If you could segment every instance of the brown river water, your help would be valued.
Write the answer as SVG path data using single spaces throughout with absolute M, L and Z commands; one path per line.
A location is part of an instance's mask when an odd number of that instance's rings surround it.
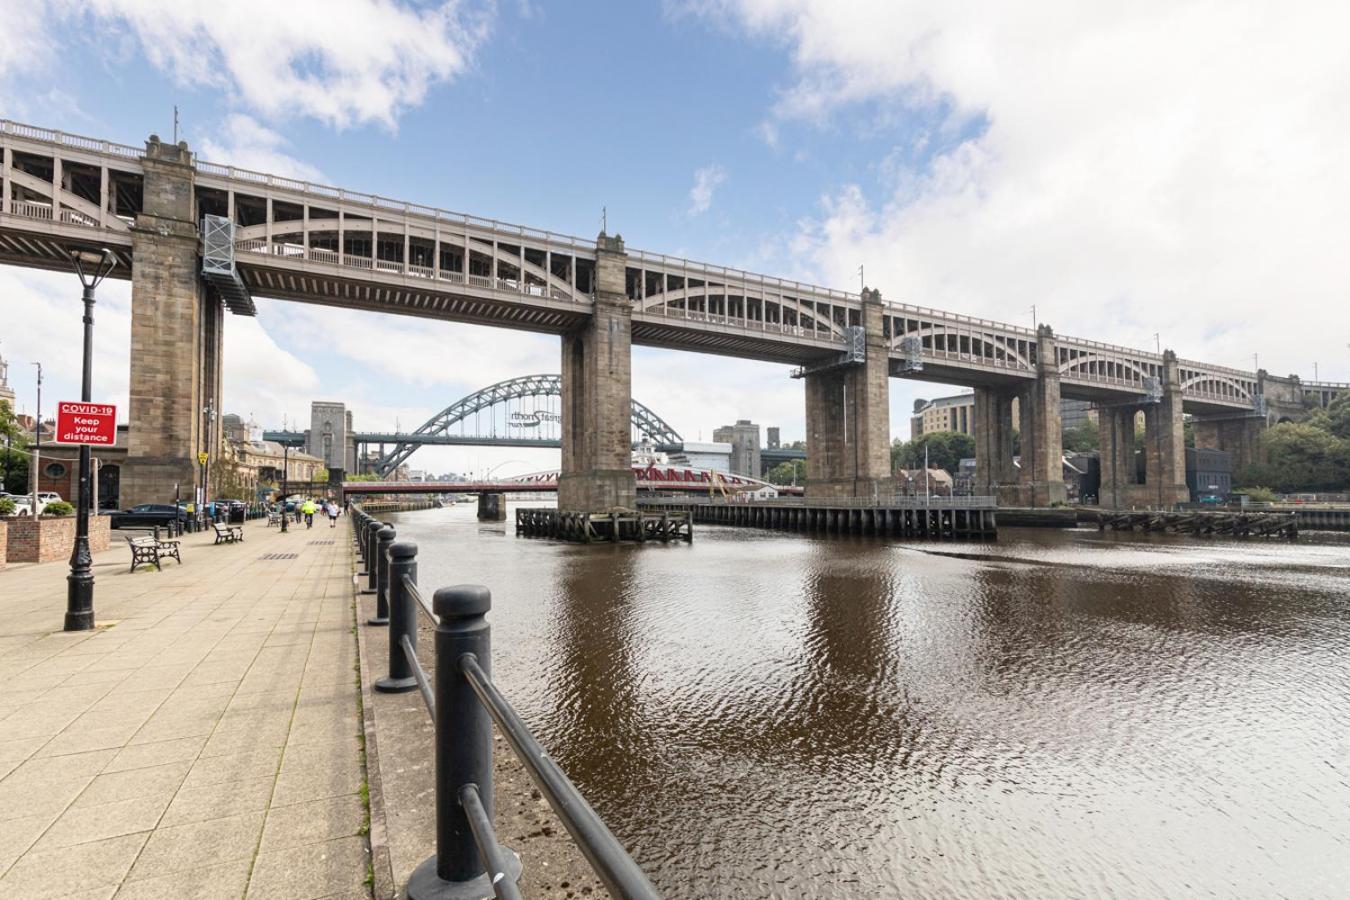
M 1313 535 L 1288 543 L 1005 529 L 996 544 L 920 543 L 699 526 L 693 545 L 581 546 L 515 537 L 512 523 L 479 524 L 469 506 L 394 515 L 400 538 L 418 541 L 422 588 L 474 581 L 492 588 L 495 678 L 539 737 L 668 898 L 1037 897 L 1350 897 L 1350 535 Z

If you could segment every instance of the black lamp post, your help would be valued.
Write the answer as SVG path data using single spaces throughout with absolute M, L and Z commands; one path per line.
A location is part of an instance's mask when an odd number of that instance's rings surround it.
M 281 518 L 280 529 L 282 533 L 288 533 L 287 521 L 289 516 L 286 506 L 288 491 L 288 461 L 289 443 L 283 442 L 283 460 L 281 505 Z
M 88 538 L 89 516 L 92 497 L 90 448 L 88 444 L 80 444 L 77 533 L 70 561 L 67 608 L 64 623 L 65 631 L 89 630 L 94 627 L 92 562 Z M 95 290 L 116 264 L 116 257 L 105 247 L 100 252 L 76 251 L 72 253 L 73 266 L 83 286 L 83 358 L 81 402 L 92 403 L 92 349 Z

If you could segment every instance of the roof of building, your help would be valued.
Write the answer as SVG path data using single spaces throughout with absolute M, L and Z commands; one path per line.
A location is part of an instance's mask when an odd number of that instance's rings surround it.
M 974 394 L 972 392 L 929 400 L 924 406 L 915 412 L 918 413 L 934 408 L 974 404 Z

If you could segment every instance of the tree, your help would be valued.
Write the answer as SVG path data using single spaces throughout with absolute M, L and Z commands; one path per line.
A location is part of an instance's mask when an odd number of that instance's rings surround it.
M 892 445 L 892 471 L 899 468 L 910 469 L 923 469 L 926 449 L 929 467 L 943 469 L 952 474 L 956 474 L 961 459 L 974 457 L 975 453 L 975 442 L 972 436 L 950 431 L 937 431 L 925 434 L 907 443 L 894 441 Z
M 787 460 L 770 469 L 764 478 L 773 485 L 801 485 L 805 483 L 806 477 L 806 466 L 804 460 Z
M 1076 453 L 1100 449 L 1100 434 L 1097 425 L 1089 421 L 1085 421 L 1063 432 L 1063 450 L 1067 453 Z
M 1324 419 L 1326 423 L 1325 428 L 1333 435 L 1342 440 L 1350 440 L 1350 391 L 1341 391 L 1333 400 L 1326 409 Z
M 1338 490 L 1350 482 L 1350 443 L 1332 432 L 1309 422 L 1299 423 L 1284 422 L 1269 428 L 1260 436 L 1260 447 L 1263 461 L 1246 467 L 1237 474 L 1236 480 L 1243 485 L 1266 485 L 1282 493 Z
M 26 451 L 27 441 L 8 401 L 0 401 L 0 482 L 3 482 L 4 490 L 11 493 L 26 490 L 29 480 L 29 456 Z
M 327 482 L 329 479 L 329 471 L 323 466 L 316 468 L 313 475 L 313 482 Z

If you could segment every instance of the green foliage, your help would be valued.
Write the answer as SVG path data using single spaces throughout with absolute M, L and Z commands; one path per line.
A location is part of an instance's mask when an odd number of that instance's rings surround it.
M 232 461 L 218 459 L 211 462 L 210 475 L 212 490 L 212 499 L 237 499 L 252 502 L 255 498 L 244 476 L 243 468 Z
M 64 501 L 55 501 L 46 505 L 42 513 L 43 516 L 52 517 L 66 517 L 74 514 L 75 510 L 74 506 L 68 502 Z
M 3 399 L 0 403 L 0 443 L 7 437 L 12 448 L 22 450 L 27 444 L 23 431 L 20 427 L 9 401 Z
M 30 479 L 30 458 L 27 451 L 16 449 L 6 450 L 0 445 L 0 478 L 5 484 L 4 490 L 10 493 L 23 493 L 27 491 Z
M 892 471 L 899 469 L 923 469 L 926 449 L 930 468 L 945 469 L 949 474 L 956 474 L 961 458 L 972 458 L 975 454 L 975 442 L 972 436 L 950 431 L 938 431 L 922 435 L 911 442 L 893 441 L 891 449 Z
M 1240 492 L 1248 496 L 1251 501 L 1267 503 L 1275 501 L 1277 497 L 1276 493 L 1268 487 L 1258 486 L 1244 489 Z
M 1350 441 L 1338 437 L 1333 431 L 1318 426 L 1321 421 L 1333 421 L 1329 415 L 1325 420 L 1296 423 L 1284 422 L 1269 428 L 1261 435 L 1260 444 L 1263 461 L 1249 466 L 1237 473 L 1236 480 L 1240 485 L 1267 485 L 1278 493 L 1329 491 L 1343 489 L 1350 481 Z
M 314 482 L 327 482 L 329 479 L 329 471 L 324 467 L 319 467 L 314 472 L 312 480 Z
M 17 507 L 15 503 L 11 498 L 0 498 L 0 517 L 4 517 L 13 516 Z
M 1066 453 L 1082 452 L 1099 449 L 1100 439 L 1098 426 L 1091 422 L 1086 421 L 1063 432 L 1063 448 Z
M 782 446 L 786 449 L 796 449 L 805 451 L 807 448 L 804 440 L 796 440 Z
M 345 477 L 345 480 L 351 482 L 373 482 L 382 480 L 380 476 L 372 473 L 362 473 L 364 474 L 349 475 Z
M 803 485 L 806 480 L 806 465 L 804 460 L 788 460 L 773 467 L 766 473 L 765 480 L 774 485 Z
M 1324 413 L 1326 428 L 1330 433 L 1341 440 L 1350 441 L 1350 391 L 1343 391 L 1336 396 Z

